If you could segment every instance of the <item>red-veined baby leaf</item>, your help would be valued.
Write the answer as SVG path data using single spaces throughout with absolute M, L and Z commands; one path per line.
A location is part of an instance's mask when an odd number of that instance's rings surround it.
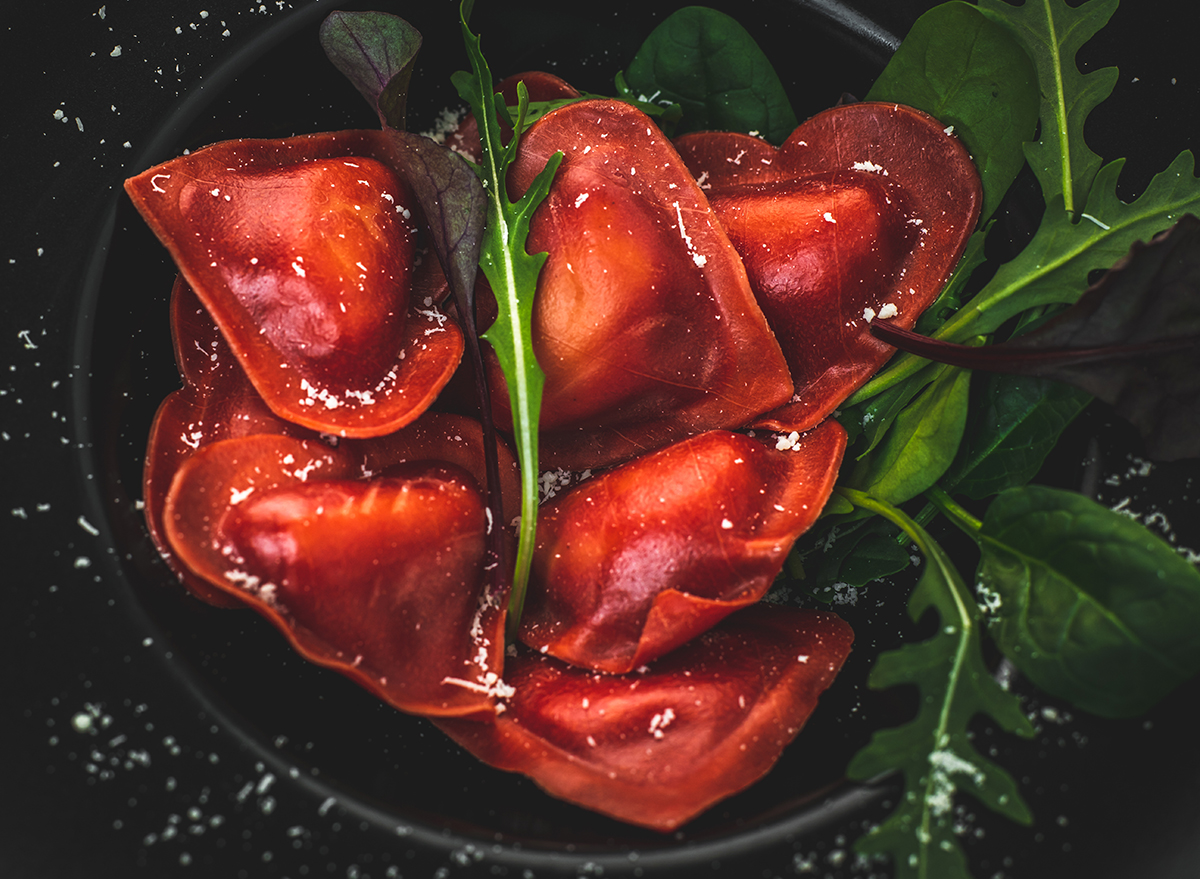
M 395 15 L 378 12 L 352 12 L 339 10 L 330 14 L 321 25 L 319 36 L 321 44 L 329 59 L 350 81 L 376 111 L 383 126 L 401 130 L 405 129 L 406 97 L 414 62 L 421 46 L 421 35 L 411 24 Z

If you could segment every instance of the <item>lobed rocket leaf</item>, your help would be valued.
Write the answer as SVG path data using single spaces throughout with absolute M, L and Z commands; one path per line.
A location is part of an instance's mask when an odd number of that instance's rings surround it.
M 1040 139 L 1026 148 L 1026 157 L 1040 184 L 1047 206 L 1061 195 L 1063 209 L 1074 219 L 1087 199 L 1102 160 L 1084 142 L 1083 129 L 1088 113 L 1111 93 L 1119 73 L 1114 66 L 1082 75 L 1075 63 L 1075 54 L 1109 19 L 1118 6 L 1118 0 L 1091 0 L 1072 9 L 1064 0 L 1028 0 L 1017 7 L 1001 0 L 979 0 L 979 8 L 984 14 L 1010 29 L 1035 62 L 1042 95 Z
M 1028 737 L 1035 733 L 1015 694 L 1003 690 L 988 670 L 981 651 L 981 611 L 943 549 L 904 513 L 861 493 L 839 489 L 850 501 L 879 513 L 904 529 L 925 555 L 926 568 L 910 599 L 909 612 L 915 622 L 931 609 L 940 617 L 937 635 L 880 655 L 868 681 L 873 688 L 915 684 L 921 693 L 917 717 L 903 726 L 876 732 L 869 744 L 852 759 L 846 774 L 862 781 L 896 769 L 904 775 L 905 792 L 898 807 L 884 822 L 855 843 L 859 854 L 891 856 L 897 879 L 916 877 L 953 877 L 970 875 L 954 829 L 953 798 L 957 789 L 965 790 L 991 809 L 1015 821 L 1028 824 L 1032 817 L 1009 773 L 978 753 L 970 740 L 969 723 L 978 714 L 990 715 L 1005 730 Z
M 480 39 L 471 32 L 467 24 L 471 3 L 467 0 L 460 6 L 461 27 L 473 73 L 458 72 L 452 79 L 461 96 L 470 106 L 478 124 L 483 157 L 478 171 L 487 197 L 486 222 L 479 263 L 496 297 L 498 316 L 483 336 L 492 345 L 508 383 L 515 440 L 522 471 L 522 499 L 517 552 L 510 597 L 508 626 L 514 634 L 521 615 L 534 545 L 538 494 L 538 425 L 544 378 L 532 348 L 532 309 L 537 280 L 547 254 L 529 255 L 524 248 L 532 212 L 547 194 L 562 155 L 553 156 L 519 201 L 513 204 L 507 196 L 506 173 L 515 156 L 520 138 L 514 137 L 504 146 L 498 119 L 509 117 L 503 97 L 494 93 L 491 74 L 480 48 Z M 523 84 L 518 86 L 519 106 L 515 130 L 520 130 L 528 96 Z

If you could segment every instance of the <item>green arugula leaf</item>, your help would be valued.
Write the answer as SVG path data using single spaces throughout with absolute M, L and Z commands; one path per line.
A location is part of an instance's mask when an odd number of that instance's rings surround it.
M 522 484 L 521 512 L 507 623 L 510 636 L 514 635 L 521 616 L 534 546 L 538 496 L 538 427 L 544 379 L 532 347 L 532 308 L 538 277 L 548 254 L 528 255 L 525 246 L 531 216 L 548 192 L 563 153 L 556 153 L 517 203 L 508 200 L 505 174 L 516 154 L 520 138 L 515 136 L 504 146 L 498 119 L 509 116 L 502 96 L 494 94 L 492 76 L 480 48 L 480 40 L 467 25 L 472 0 L 463 0 L 460 9 L 461 27 L 473 72 L 460 71 L 451 78 L 461 97 L 469 104 L 478 124 L 483 156 L 478 171 L 487 197 L 486 224 L 479 263 L 495 295 L 499 316 L 482 335 L 492 346 L 507 381 Z M 523 84 L 518 87 L 519 105 L 514 131 L 519 131 L 529 98 Z
M 420 33 L 404 19 L 387 13 L 334 11 L 323 21 L 319 33 L 320 42 L 329 59 L 350 81 L 376 111 L 383 126 L 400 130 L 405 129 L 406 99 L 414 63 L 422 42 Z
M 1086 74 L 1080 72 L 1075 62 L 1076 53 L 1109 19 L 1118 6 L 1118 0 L 1091 0 L 1072 9 L 1064 0 L 1027 0 L 1022 6 L 1013 6 L 1001 0 L 979 0 L 979 8 L 983 13 L 1011 30 L 1035 62 L 1042 95 L 1040 139 L 1026 148 L 1027 158 L 1042 188 L 1047 206 L 1061 195 L 1063 208 L 1072 217 L 1087 199 L 1094 178 L 1101 165 L 1101 158 L 1086 146 L 1083 136 L 1084 123 L 1090 111 L 1110 94 L 1117 80 L 1118 70 L 1112 67 Z
M 953 129 L 976 160 L 984 187 L 983 219 L 990 218 L 1025 162 L 1023 145 L 1035 135 L 1040 102 L 1037 73 L 1028 55 L 1007 28 L 985 16 L 975 7 L 957 0 L 936 6 L 918 19 L 867 95 L 866 100 L 902 103 L 925 111 Z
M 980 589 L 995 594 L 999 610 L 989 631 L 1004 652 L 1037 686 L 1090 712 L 1109 717 L 1130 717 L 1145 711 L 1176 686 L 1200 671 L 1200 573 L 1163 541 L 1141 525 L 1078 494 L 1044 487 L 1033 486 L 1004 492 L 990 505 L 977 537 L 983 553 L 978 574 Z
M 712 8 L 693 6 L 676 11 L 653 30 L 638 51 L 625 74 L 629 89 L 640 94 L 640 100 L 652 103 L 667 101 L 679 104 L 683 111 L 677 133 L 704 130 L 756 132 L 777 145 L 789 136 L 798 123 L 779 78 L 756 42 L 734 19 Z
M 846 773 L 853 779 L 866 780 L 896 769 L 903 773 L 905 790 L 898 807 L 884 822 L 856 842 L 856 851 L 866 856 L 891 856 L 897 879 L 966 877 L 969 871 L 954 830 L 953 795 L 963 789 L 996 812 L 1025 825 L 1033 819 L 1010 774 L 974 750 L 967 725 L 978 714 L 990 715 L 1006 731 L 1029 737 L 1035 734 L 1015 695 L 1004 690 L 988 672 L 981 650 L 981 611 L 944 551 L 923 529 L 901 511 L 859 492 L 837 489 L 851 501 L 880 515 L 902 528 L 926 556 L 926 568 L 909 601 L 909 613 L 914 622 L 933 609 L 939 618 L 938 631 L 931 639 L 882 654 L 869 676 L 870 687 L 880 689 L 912 683 L 921 691 L 917 716 L 902 727 L 877 731 L 868 745 L 853 758 Z
M 966 422 L 970 372 L 953 368 L 937 367 L 939 374 L 930 386 L 898 415 L 883 441 L 873 452 L 860 460 L 843 482 L 890 504 L 899 504 L 916 496 L 935 483 L 952 463 L 962 437 Z
M 1062 208 L 1061 196 L 1049 207 L 1033 239 L 1020 254 L 1000 267 L 988 283 L 931 337 L 937 340 L 966 341 L 975 336 L 991 334 L 1010 319 L 1026 311 L 1049 305 L 1074 304 L 1088 287 L 1088 275 L 1094 270 L 1105 270 L 1114 265 L 1138 242 L 1148 241 L 1189 213 L 1200 214 L 1200 182 L 1195 175 L 1194 155 L 1185 150 L 1165 170 L 1154 177 L 1143 194 L 1129 203 L 1120 201 L 1115 188 L 1124 161 L 1119 159 L 1104 165 L 1096 175 L 1081 222 L 1074 222 Z M 925 359 L 907 354 L 894 359 L 889 367 L 852 399 L 856 403 L 906 380 L 925 366 Z
M 1200 183 L 1194 173 L 1194 160 L 1191 152 L 1183 152 L 1165 170 L 1154 177 L 1143 194 L 1128 204 L 1119 200 L 1115 189 L 1124 160 L 1110 162 L 1098 171 L 1079 223 L 1072 222 L 1059 201 L 1049 206 L 1041 225 L 1028 246 L 1015 258 L 999 268 L 995 276 L 957 315 L 945 324 L 936 337 L 960 341 L 972 335 L 992 333 L 1010 318 L 1031 308 L 1058 303 L 1073 304 L 1088 287 L 1088 274 L 1095 269 L 1108 269 L 1129 251 L 1135 242 L 1149 240 L 1188 213 L 1200 213 Z
M 943 489 L 975 499 L 987 498 L 1006 489 L 1023 485 L 1033 478 L 1067 426 L 1091 401 L 1090 395 L 1068 385 L 1033 377 L 992 374 L 980 377 L 977 397 L 973 399 L 964 438 L 955 461 L 939 483 Z

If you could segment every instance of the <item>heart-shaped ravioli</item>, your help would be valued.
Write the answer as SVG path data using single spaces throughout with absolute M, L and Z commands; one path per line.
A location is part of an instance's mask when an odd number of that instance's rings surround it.
M 240 140 L 216 144 L 150 169 L 125 182 L 128 193 L 214 319 L 255 388 L 277 415 L 314 430 L 351 437 L 385 434 L 415 419 L 437 395 L 462 355 L 461 333 L 445 316 L 422 304 L 410 304 L 415 230 L 411 215 L 412 197 L 387 160 L 394 147 L 381 132 L 346 132 L 272 140 Z
M 868 323 L 877 315 L 908 329 L 938 295 L 959 259 L 978 218 L 982 197 L 979 176 L 964 146 L 936 120 L 920 111 L 892 104 L 858 103 L 830 109 L 804 122 L 778 150 L 758 138 L 733 133 L 707 132 L 684 135 L 675 142 L 743 259 L 755 293 L 786 355 L 796 389 L 793 401 L 759 420 L 759 424 L 781 430 L 806 430 L 827 416 L 887 360 L 895 350 L 871 336 Z
M 578 469 L 612 463 L 706 430 L 738 426 L 791 398 L 792 389 L 786 363 L 751 291 L 740 258 L 675 150 L 650 119 L 631 106 L 616 101 L 592 100 L 567 105 L 542 117 L 524 134 L 508 183 L 519 196 L 557 150 L 565 154 L 547 197 L 532 217 L 527 250 L 548 253 L 533 305 L 533 347 L 546 377 L 539 444 L 543 466 Z M 503 410 L 508 395 L 499 389 L 492 399 Z M 503 424 L 509 413 L 498 410 L 497 419 Z
M 782 449 L 739 434 L 715 430 L 672 445 L 587 481 L 542 507 L 538 525 L 538 545 L 520 630 L 523 643 L 575 665 L 611 673 L 630 672 L 692 639 L 734 611 L 758 600 L 770 587 L 795 539 L 815 522 L 831 492 L 845 445 L 846 433 L 836 422 L 829 421 Z
M 199 576 L 243 599 L 279 627 L 301 654 L 318 663 L 338 669 L 401 710 L 426 715 L 460 716 L 491 712 L 503 665 L 503 595 L 488 593 L 483 576 L 486 524 L 484 505 L 474 477 L 455 465 L 428 461 L 396 462 L 381 473 L 364 474 L 363 454 L 280 436 L 261 435 L 212 443 L 196 452 L 177 472 L 162 514 L 168 539 L 180 559 Z
M 803 726 L 850 651 L 854 633 L 834 614 L 758 604 L 734 614 L 716 627 L 637 674 L 600 675 L 524 649 L 507 662 L 506 679 L 514 691 L 492 723 L 440 719 L 435 722 L 469 752 L 493 767 L 525 774 L 552 795 L 624 821 L 663 831 L 673 830 L 718 801 L 741 790 L 765 775 Z

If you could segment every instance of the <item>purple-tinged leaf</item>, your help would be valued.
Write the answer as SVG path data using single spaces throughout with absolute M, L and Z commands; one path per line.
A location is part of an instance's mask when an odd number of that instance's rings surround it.
M 920 356 L 966 368 L 1038 376 L 1074 385 L 1109 403 L 1143 433 L 1149 457 L 1164 461 L 1200 456 L 1200 220 L 1188 214 L 1148 244 L 1140 242 L 1072 306 L 1039 329 L 1002 344 L 980 347 L 961 346 L 937 341 L 875 321 L 872 334 L 898 348 Z
M 485 191 L 473 167 L 461 156 L 423 135 L 389 129 L 388 134 L 397 146 L 395 160 L 399 170 L 420 204 L 432 243 L 448 282 L 463 324 L 466 351 L 474 372 L 484 432 L 488 506 L 494 523 L 505 521 L 501 514 L 500 476 L 489 391 L 476 322 L 475 286 L 487 207 Z M 493 577 L 492 589 L 497 589 L 508 570 L 503 564 L 503 528 L 490 528 L 487 568 Z
M 421 46 L 421 34 L 404 19 L 387 13 L 334 11 L 322 23 L 319 34 L 321 45 L 332 63 L 345 75 L 376 111 L 383 126 L 404 130 L 407 92 L 415 58 Z

